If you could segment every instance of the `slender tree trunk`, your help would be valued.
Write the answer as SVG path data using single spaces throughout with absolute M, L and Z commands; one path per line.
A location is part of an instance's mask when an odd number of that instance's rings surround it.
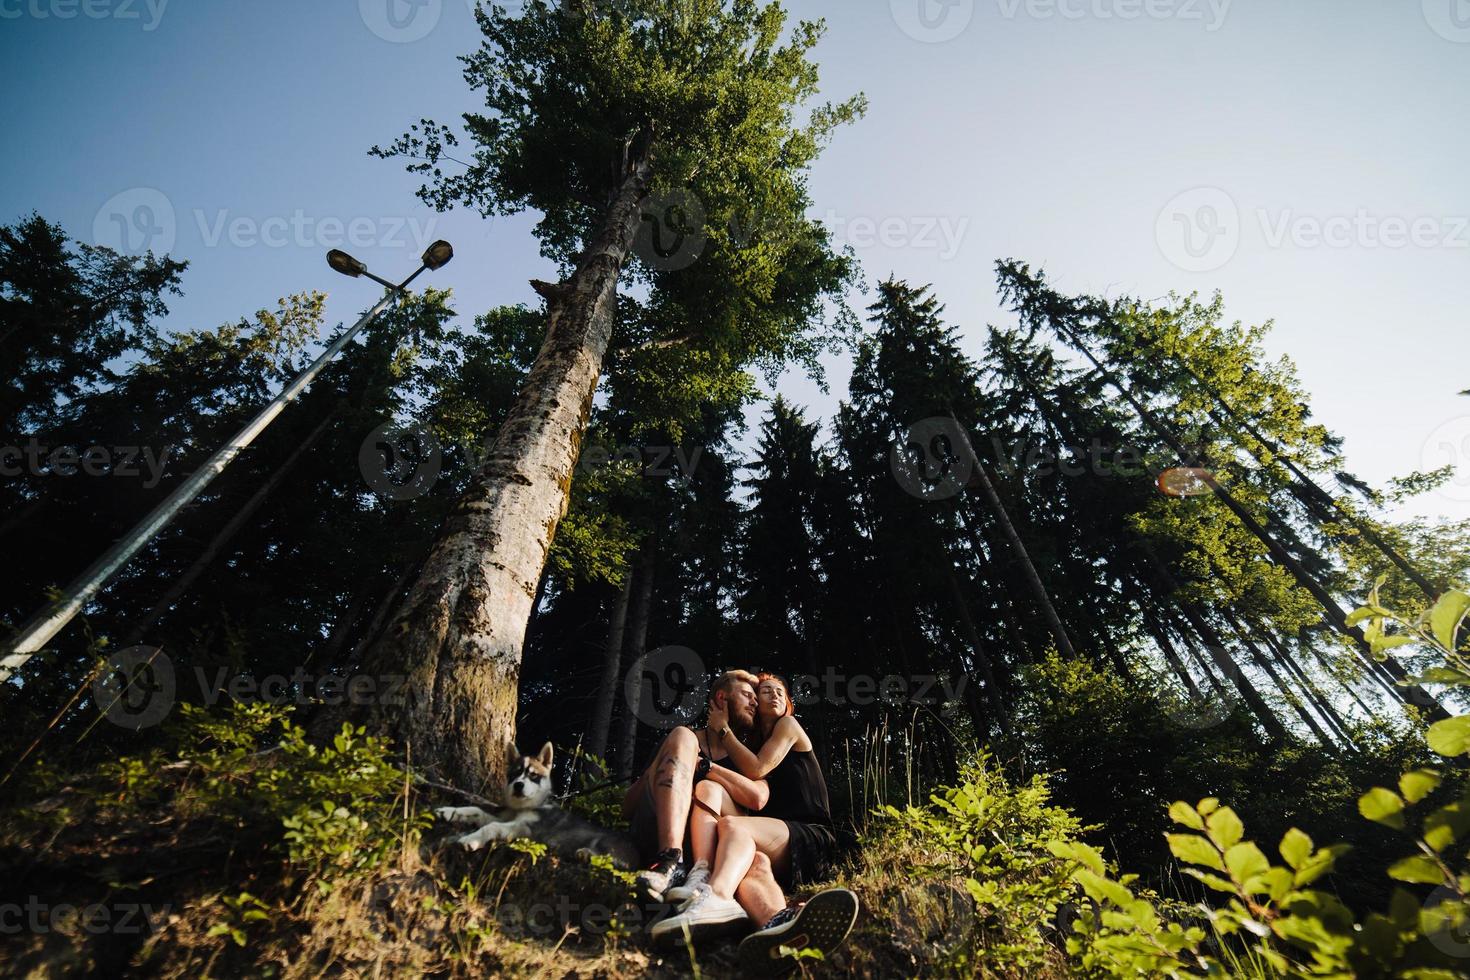
M 613 605 L 604 652 L 603 665 L 595 695 L 591 725 L 587 737 L 586 750 L 588 754 L 607 762 L 607 745 L 614 703 L 620 693 L 618 679 L 630 596 L 633 588 L 634 571 L 630 566 L 625 573 L 623 586 L 619 591 Z
M 631 624 L 628 640 L 633 659 L 629 674 L 632 678 L 641 678 L 645 662 L 656 564 L 656 560 L 651 544 L 647 544 L 638 572 Z M 626 686 L 625 708 L 618 758 L 620 778 L 626 780 L 632 778 L 636 751 L 642 685 L 640 680 Z
M 1231 626 L 1234 633 L 1250 655 L 1253 662 L 1265 673 L 1280 692 L 1285 700 L 1324 746 L 1335 751 L 1337 745 L 1303 703 L 1301 698 L 1278 672 L 1270 660 L 1259 648 L 1240 622 L 1228 611 L 1222 611 L 1222 616 Z
M 999 657 L 1009 676 L 1019 668 L 1019 660 L 1025 657 L 1028 648 L 1015 626 L 1020 620 L 1020 613 L 1008 590 L 1003 587 L 998 590 L 998 597 L 995 606 L 998 611 L 1003 609 L 1000 619 L 1013 650 L 1011 658 Z M 994 549 L 975 524 L 967 507 L 960 506 L 955 509 L 964 527 L 973 552 L 983 568 L 987 562 L 993 562 Z
M 1380 664 L 1403 690 L 1405 702 L 1421 707 L 1431 720 L 1445 720 L 1450 715 L 1433 696 L 1419 685 L 1406 682 L 1409 675 L 1391 654 L 1379 662 L 1373 655 L 1360 628 L 1346 625 L 1346 613 L 1331 595 L 1300 563 L 1231 493 L 1207 474 L 1203 477 L 1215 496 L 1266 548 L 1270 555 L 1290 573 L 1299 585 L 1307 590 L 1323 609 L 1329 622 L 1341 632 L 1352 639 L 1361 659 L 1370 665 Z M 1101 363 L 1071 329 L 1052 319 L 1053 325 L 1064 338 L 1087 358 L 1107 381 L 1121 394 L 1148 427 L 1183 460 L 1191 455 L 1177 437 L 1154 416 L 1118 378 L 1116 374 Z
M 1221 679 L 1217 675 L 1209 662 L 1199 653 L 1198 644 L 1202 642 L 1187 621 L 1180 622 L 1181 617 L 1170 616 L 1167 626 L 1174 629 L 1175 633 L 1180 639 L 1191 658 L 1218 698 L 1228 698 L 1229 694 Z
M 214 536 L 208 545 L 184 573 L 177 578 L 161 598 L 138 621 L 122 643 L 123 648 L 137 644 L 151 627 L 182 597 L 199 577 L 224 550 L 284 480 L 302 456 L 315 445 L 336 416 L 340 404 L 334 407 L 272 472 L 269 478 L 257 488 L 242 506 Z
M 1192 697 L 1197 700 L 1201 699 L 1202 695 L 1195 681 L 1185 668 L 1165 630 L 1159 622 L 1140 607 L 1140 614 L 1146 624 L 1147 632 L 1159 648 L 1175 675 L 1186 688 Z
M 1140 541 L 1141 549 L 1152 565 L 1158 579 L 1173 591 L 1179 609 L 1219 670 L 1231 683 L 1270 736 L 1284 740 L 1290 737 L 1285 727 L 1235 661 L 1230 657 L 1223 640 L 1196 604 L 1178 595 L 1177 585 L 1167 567 L 1147 541 Z
M 388 629 L 367 654 L 366 670 L 406 677 L 407 696 L 395 704 L 374 704 L 370 721 L 411 745 L 415 762 L 468 789 L 499 785 L 504 773 L 505 746 L 514 736 L 521 657 L 534 595 L 559 522 L 566 512 L 573 474 L 614 323 L 617 281 L 635 236 L 652 166 L 648 158 L 630 161 L 622 183 L 568 279 L 556 284 L 532 282 L 547 303 L 547 335 L 522 389 L 468 488 L 447 518 L 419 576 Z
M 1273 653 L 1277 661 L 1300 683 L 1320 715 L 1334 731 L 1346 746 L 1354 751 L 1358 749 L 1341 715 L 1326 698 L 1317 684 L 1271 631 L 1259 628 L 1256 633 L 1262 637 L 1266 645 Z
M 1010 730 L 1007 708 L 986 650 L 981 640 L 953 566 L 946 560 L 946 576 L 961 625 L 982 677 L 997 729 L 1004 734 Z M 977 735 L 982 735 L 989 727 L 982 716 L 973 718 Z M 974 716 L 979 706 L 972 699 L 967 702 Z
M 1182 604 L 1182 611 L 1204 644 L 1207 652 L 1218 668 L 1232 684 L 1265 729 L 1274 739 L 1285 740 L 1289 738 L 1288 731 L 1238 665 L 1229 655 L 1222 638 L 1208 622 L 1203 613 L 1192 602 L 1186 602 Z
M 1354 686 L 1338 677 L 1333 671 L 1332 667 L 1320 651 L 1306 642 L 1306 647 L 1312 654 L 1328 677 L 1336 681 L 1357 705 L 1363 713 L 1364 718 L 1371 719 L 1375 717 L 1375 713 L 1365 702 Z
M 303 667 L 316 662 L 320 668 L 329 668 L 337 665 L 338 655 L 367 607 L 369 600 L 369 593 L 365 587 L 356 590 L 347 608 L 338 619 L 326 643 L 319 647 L 314 647 L 303 662 Z
M 973 448 L 963 427 L 951 412 L 950 417 L 961 434 L 964 452 L 968 454 L 974 468 L 973 482 L 979 486 L 995 518 L 1020 564 L 1025 578 L 1039 606 L 1057 644 L 1059 652 L 1067 659 L 1076 659 L 1077 655 L 1065 628 L 1051 601 L 1043 583 L 980 458 Z

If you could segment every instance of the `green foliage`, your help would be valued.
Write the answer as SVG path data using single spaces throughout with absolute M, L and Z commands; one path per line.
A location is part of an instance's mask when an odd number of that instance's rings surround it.
M 870 866 L 903 867 L 904 873 L 925 881 L 959 881 L 973 903 L 973 928 L 949 937 L 953 944 L 943 952 L 947 969 L 981 972 L 1001 969 L 1027 971 L 1046 964 L 1050 952 L 1042 933 L 1072 896 L 1071 866 L 1055 852 L 1075 845 L 1077 835 L 1088 829 L 1067 810 L 1051 805 L 1046 779 L 1037 775 L 1024 785 L 1012 785 L 986 754 L 980 754 L 963 765 L 957 783 L 937 789 L 926 806 L 882 807 L 864 836 L 865 860 Z
M 314 878 L 325 889 L 336 876 L 380 866 L 431 822 L 431 814 L 403 812 L 406 775 L 389 762 L 387 743 L 347 724 L 324 748 L 307 742 L 304 730 L 289 721 L 290 707 L 254 703 L 232 705 L 220 715 L 186 704 L 175 732 L 182 743 L 174 761 L 164 764 L 161 753 L 144 758 L 123 758 L 101 768 L 102 785 L 94 791 L 101 802 L 135 811 L 165 800 L 181 815 L 228 819 L 241 823 L 273 823 L 280 828 L 279 847 L 292 866 Z
M 1013 751 L 1032 769 L 1049 773 L 1057 800 L 1084 819 L 1107 827 L 1110 850 L 1129 870 L 1147 874 L 1150 886 L 1173 893 L 1169 877 L 1156 875 L 1169 858 L 1162 834 L 1171 827 L 1163 811 L 1171 800 L 1211 796 L 1231 800 L 1235 810 L 1267 838 L 1278 838 L 1294 824 L 1310 820 L 1318 838 L 1352 842 L 1355 853 L 1340 866 L 1332 884 L 1352 906 L 1385 900 L 1388 888 L 1379 871 L 1397 852 L 1393 836 L 1358 820 L 1352 804 L 1365 785 L 1396 778 L 1400 771 L 1433 763 L 1419 736 L 1384 725 L 1356 729 L 1363 750 L 1356 753 L 1337 752 L 1310 742 L 1263 743 L 1240 704 L 1224 701 L 1210 709 L 1175 695 L 1142 669 L 1131 683 L 1093 663 L 1065 660 L 1053 654 L 1025 671 Z
M 247 941 L 246 926 L 253 922 L 265 921 L 269 920 L 270 906 L 246 891 L 242 891 L 235 897 L 224 896 L 221 900 L 228 910 L 228 915 L 226 919 L 215 924 L 206 932 L 208 936 L 228 936 L 237 946 L 244 947 Z
M 1461 774 L 1456 774 L 1457 795 L 1445 803 L 1441 788 L 1450 788 L 1445 774 L 1429 767 L 1405 771 L 1393 789 L 1377 785 L 1359 797 L 1358 808 L 1362 817 L 1403 833 L 1418 852 L 1399 858 L 1385 869 L 1388 877 L 1410 888 L 1394 887 L 1386 912 L 1371 912 L 1359 919 L 1336 895 L 1312 886 L 1329 873 L 1348 848 L 1341 844 L 1318 848 L 1304 831 L 1289 828 L 1277 847 L 1280 865 L 1245 835 L 1244 823 L 1213 796 L 1193 805 L 1177 801 L 1169 807 L 1169 818 L 1184 831 L 1165 835 L 1171 852 L 1186 873 L 1226 899 L 1201 907 L 1212 928 L 1214 949 L 1207 948 L 1205 931 L 1163 921 L 1153 904 L 1131 893 L 1128 878 L 1112 879 L 1083 845 L 1059 846 L 1053 852 L 1077 861 L 1073 877 L 1099 907 L 1079 918 L 1067 948 L 1088 971 L 1116 977 L 1230 975 L 1227 965 L 1245 959 L 1265 966 L 1270 976 L 1354 978 L 1397 977 L 1425 979 L 1464 976 L 1463 943 L 1456 938 L 1470 921 L 1470 876 L 1462 841 L 1470 832 L 1470 793 Z M 1378 652 L 1392 647 L 1394 637 L 1433 646 L 1448 665 L 1419 680 L 1460 686 L 1466 666 L 1461 636 L 1470 602 L 1463 591 L 1449 590 L 1417 618 L 1400 616 L 1381 605 L 1375 586 L 1366 605 L 1353 613 Z M 1445 756 L 1468 753 L 1463 716 L 1438 723 L 1428 733 L 1430 748 Z M 1433 808 L 1420 818 L 1416 809 L 1432 801 Z M 1427 897 L 1413 887 L 1435 889 Z

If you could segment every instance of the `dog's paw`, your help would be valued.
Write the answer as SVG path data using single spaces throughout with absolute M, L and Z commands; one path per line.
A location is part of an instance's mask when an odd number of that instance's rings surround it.
M 485 815 L 483 811 L 475 807 L 464 807 L 444 806 L 433 809 L 435 816 L 441 820 L 454 824 L 462 824 L 479 822 Z
M 471 852 L 479 850 L 484 845 L 484 840 L 479 834 L 468 834 L 455 839 L 455 843 L 464 849 Z

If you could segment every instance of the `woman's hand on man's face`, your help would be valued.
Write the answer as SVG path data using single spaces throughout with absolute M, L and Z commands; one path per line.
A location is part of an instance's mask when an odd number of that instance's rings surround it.
M 728 725 L 728 712 L 723 701 L 718 699 L 715 703 L 711 705 L 708 718 L 708 729 L 712 732 L 717 733 Z

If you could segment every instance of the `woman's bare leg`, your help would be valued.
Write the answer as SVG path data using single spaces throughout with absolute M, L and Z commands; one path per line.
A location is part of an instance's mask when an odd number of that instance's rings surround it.
M 710 886 L 714 894 L 725 899 L 732 899 L 739 884 L 749 872 L 757 852 L 765 853 L 775 870 L 789 865 L 789 832 L 785 822 L 777 819 L 751 816 L 722 816 L 717 822 L 716 828 L 718 841 Z
M 689 828 L 691 857 L 693 861 L 705 861 L 713 866 L 717 844 L 717 818 L 696 803 L 690 811 Z M 694 798 L 703 803 L 720 815 L 733 815 L 739 812 L 729 794 L 718 784 L 708 779 L 695 784 Z

